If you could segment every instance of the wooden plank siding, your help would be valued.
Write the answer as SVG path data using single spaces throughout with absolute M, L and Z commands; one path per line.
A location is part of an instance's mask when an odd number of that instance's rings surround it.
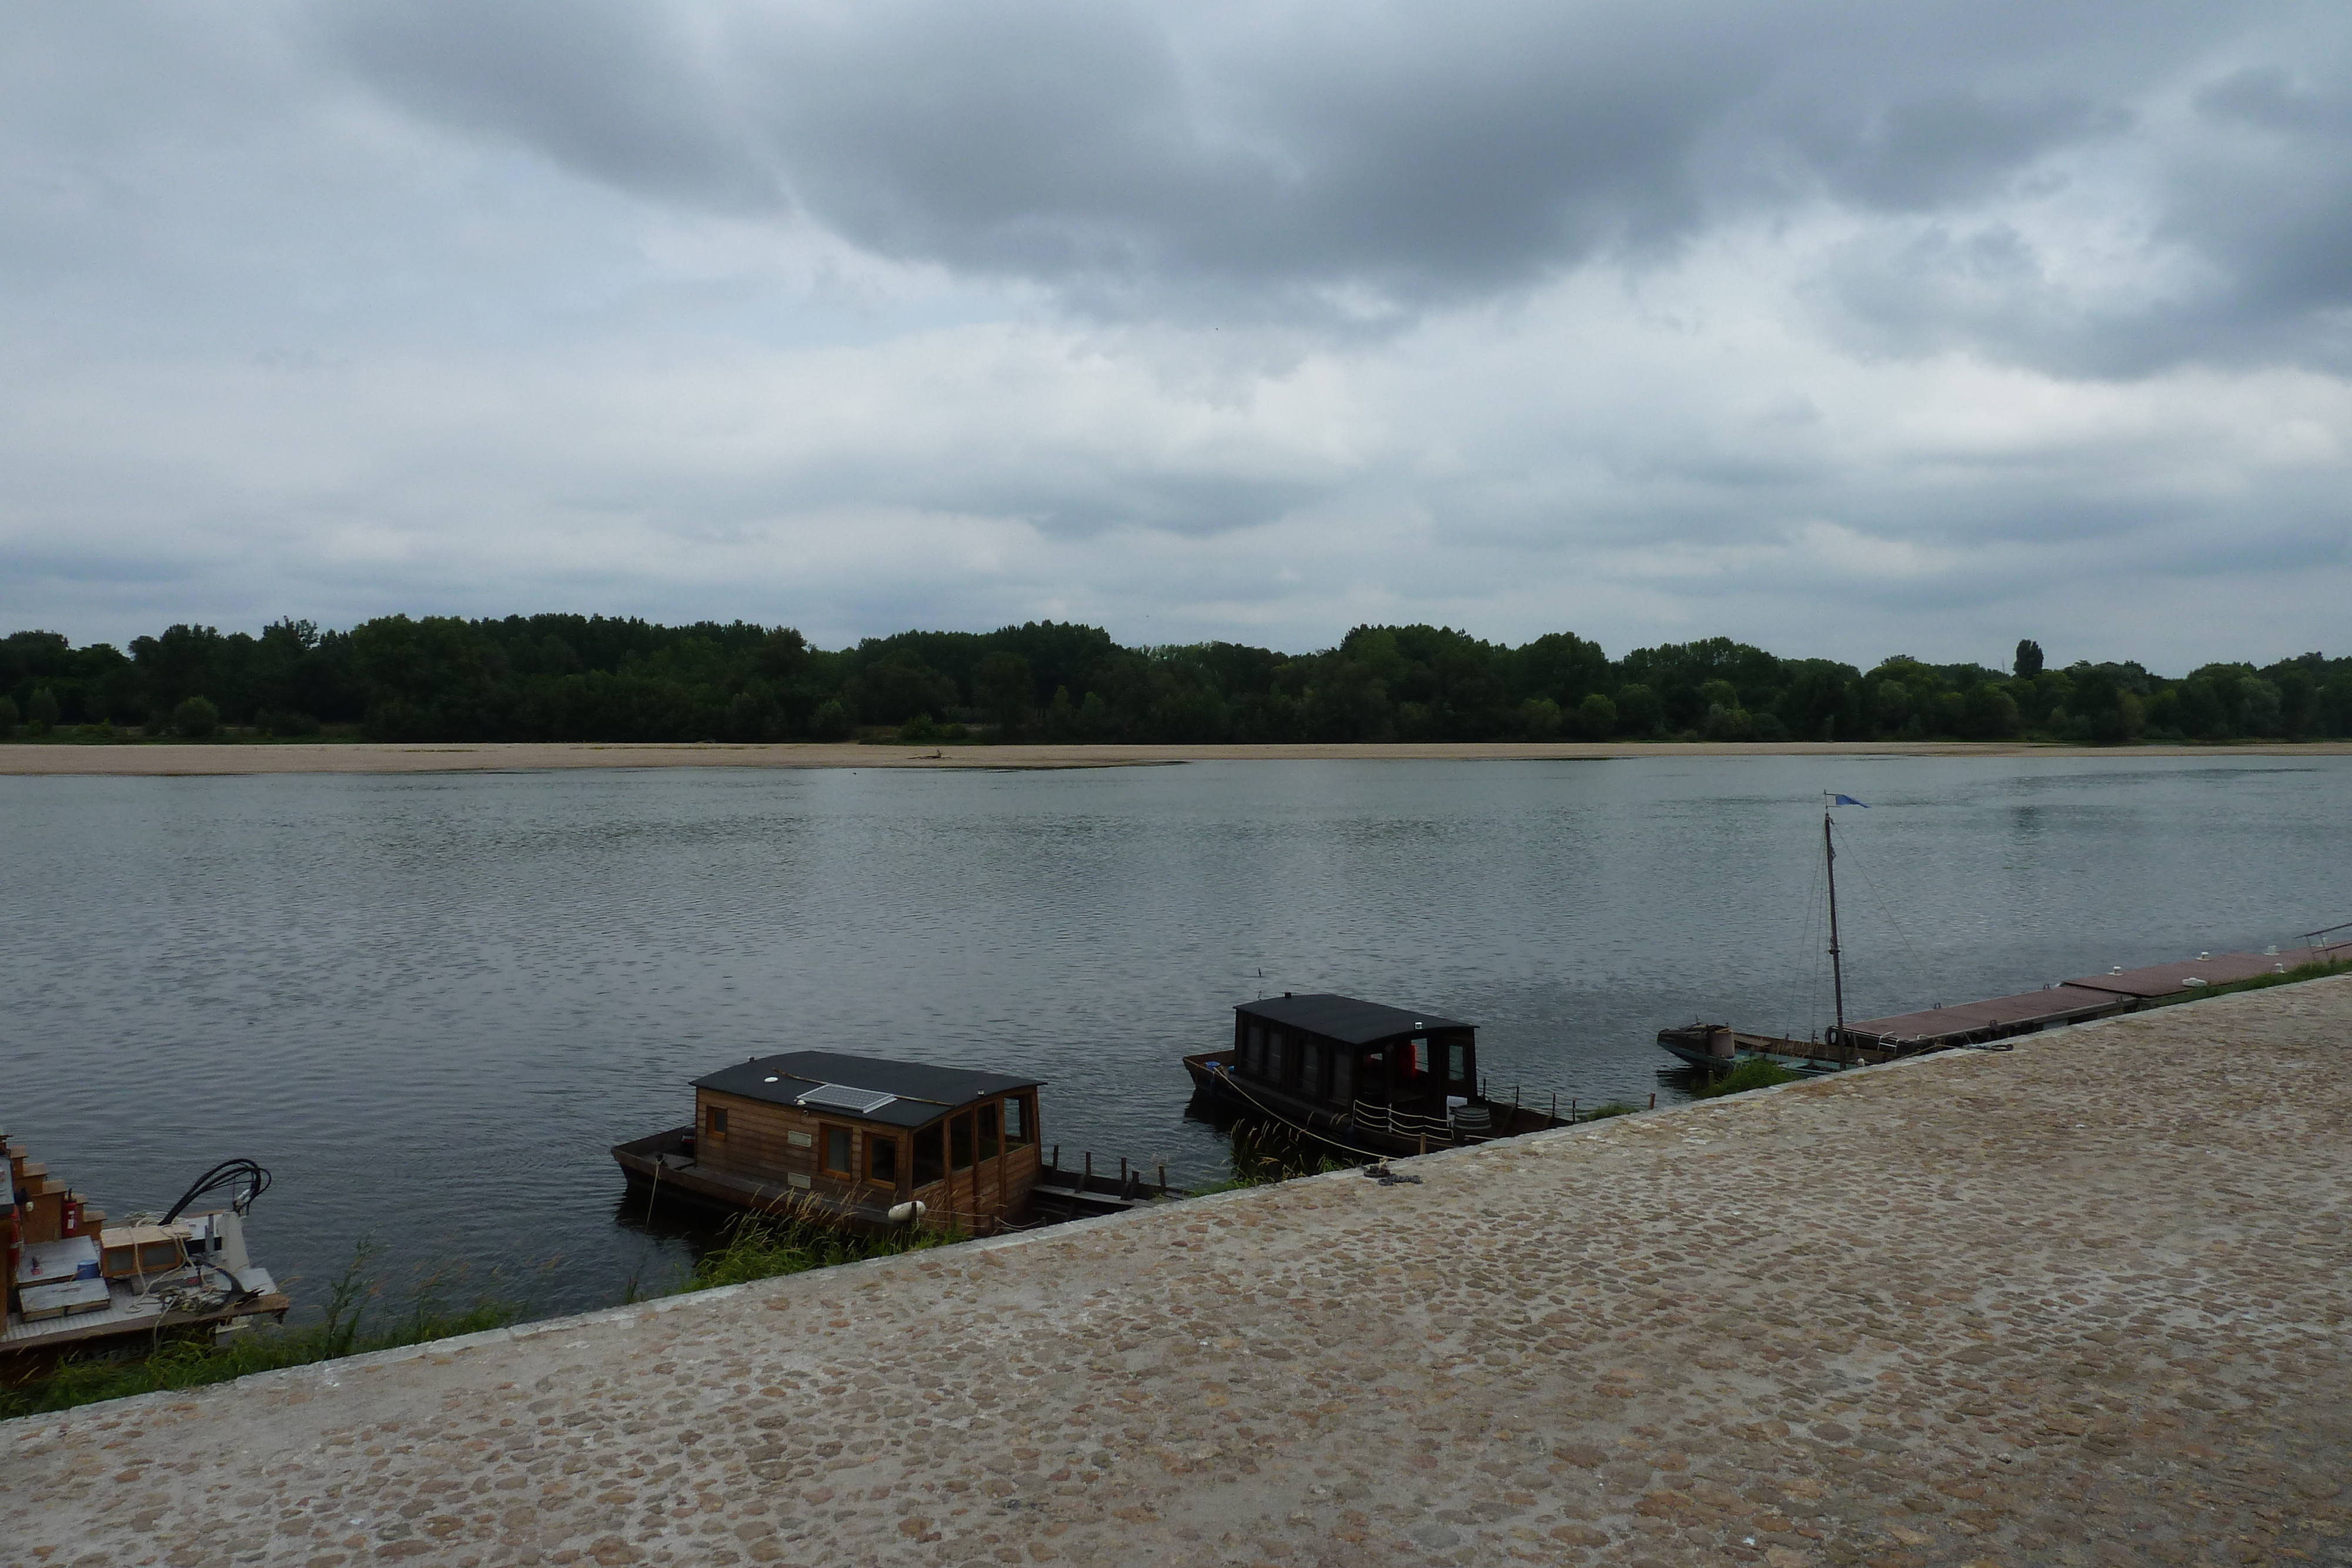
M 1026 1207 L 1043 1166 L 1037 1145 L 1034 1142 L 1009 1149 L 996 1156 L 977 1161 L 973 1168 L 949 1172 L 944 1179 L 915 1190 L 912 1197 L 927 1205 L 926 1226 L 935 1229 L 988 1230 L 1001 1218 L 1019 1214 Z
M 836 1113 L 811 1111 L 704 1089 L 697 1089 L 697 1162 L 717 1170 L 811 1193 L 834 1203 L 884 1208 L 911 1199 L 926 1204 L 926 1227 L 986 1233 L 1025 1208 L 1043 1166 L 1036 1137 L 919 1187 L 913 1186 L 914 1148 L 919 1131 L 867 1123 Z M 821 1165 L 826 1128 L 840 1128 L 851 1134 L 852 1176 L 829 1173 Z M 893 1139 L 897 1145 L 895 1183 L 866 1180 L 871 1138 Z M 969 1104 L 945 1115 L 930 1130 L 944 1142 L 943 1124 L 972 1117 L 974 1107 Z M 714 1131 L 712 1111 L 725 1112 L 726 1131 Z M 1033 1096 L 1009 1097 L 1034 1104 Z

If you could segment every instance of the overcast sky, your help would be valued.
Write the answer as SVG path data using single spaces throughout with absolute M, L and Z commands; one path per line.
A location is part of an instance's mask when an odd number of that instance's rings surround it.
M 115 641 L 172 622 L 566 610 L 794 623 L 828 647 L 895 630 L 1076 618 L 1134 643 L 1233 638 L 1304 652 L 1365 621 L 1444 622 L 1511 643 L 1561 628 L 1625 649 L 1722 632 L 1791 654 L 1986 660 L 2034 635 L 2053 659 L 2137 657 L 2163 670 L 2352 643 L 2352 6 L 2324 4 L 1826 3 L 978 0 L 409 0 L 394 5 L 32 0 L 0 10 L 0 624 Z

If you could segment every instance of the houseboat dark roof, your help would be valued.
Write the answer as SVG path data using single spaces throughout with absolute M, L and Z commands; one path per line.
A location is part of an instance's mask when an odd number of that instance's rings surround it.
M 1237 1005 L 1236 1012 L 1350 1045 L 1365 1045 L 1386 1040 L 1439 1030 L 1468 1030 L 1475 1026 L 1426 1012 L 1414 1012 L 1333 994 L 1314 994 L 1266 998 Z
M 920 1127 L 946 1111 L 974 1101 L 1036 1086 L 1040 1081 L 1027 1077 L 817 1051 L 802 1051 L 753 1059 L 695 1080 L 693 1087 L 791 1106 L 824 1110 L 866 1121 L 909 1128 Z

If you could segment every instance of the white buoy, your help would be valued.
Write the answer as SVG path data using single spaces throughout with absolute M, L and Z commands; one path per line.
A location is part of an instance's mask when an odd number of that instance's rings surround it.
M 903 1224 L 919 1221 L 927 1211 L 927 1206 L 919 1200 L 894 1205 L 887 1212 L 887 1218 L 893 1224 Z

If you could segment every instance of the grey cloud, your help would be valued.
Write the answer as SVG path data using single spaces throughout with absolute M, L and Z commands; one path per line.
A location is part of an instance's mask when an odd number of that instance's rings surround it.
M 1439 7 L 1162 8 L 1129 0 L 879 0 L 874 5 L 659 8 L 609 0 L 537 0 L 495 8 L 434 0 L 407 6 L 321 10 L 319 31 L 356 76 L 418 115 L 522 142 L 565 167 L 652 200 L 752 211 L 786 203 L 873 254 L 1045 286 L 1067 307 L 1105 317 L 1219 319 L 1356 331 L 1394 329 L 1432 308 L 1514 291 L 1599 257 L 1645 264 L 1721 225 L 1788 210 L 1817 195 L 1860 212 L 1941 220 L 1975 236 L 1876 270 L 1846 263 L 1825 280 L 1885 350 L 1961 343 L 2083 375 L 2134 374 L 2188 357 L 2333 353 L 2295 328 L 2344 300 L 2352 208 L 2340 82 L 2315 85 L 2277 66 L 2203 62 L 2346 37 L 2337 13 L 2289 2 L 2237 8 L 1929 4 L 1894 8 L 1824 0 L 1761 8 L 1689 0 L 1546 8 L 1486 0 Z M 2158 168 L 2159 241 L 2200 258 L 2210 275 L 2198 289 L 2120 309 L 2071 305 L 2037 285 L 2031 256 L 1999 256 L 2000 202 L 2067 150 L 2132 142 Z M 2195 100 L 2204 121 L 2275 143 L 2217 171 L 2209 148 L 2152 141 L 2139 105 L 2201 70 L 2212 77 Z
M 1596 256 L 1665 253 L 1708 225 L 1821 189 L 1864 207 L 1925 211 L 1985 196 L 2053 150 L 2125 129 L 2130 95 L 2212 39 L 2213 28 L 2143 12 L 2130 36 L 2021 4 L 1870 7 L 1815 1 L 1765 9 L 1695 1 L 1558 8 L 1488 3 L 1382 10 L 1305 6 L 1259 16 L 1086 0 L 1012 0 L 982 8 L 948 0 L 667 12 L 606 1 L 481 9 L 436 0 L 404 8 L 331 13 L 325 30 L 358 76 L 418 113 L 514 137 L 571 168 L 660 200 L 737 203 L 789 192 L 814 218 L 881 255 L 1039 281 L 1100 309 L 1166 310 L 1185 298 L 1285 316 L 1349 291 L 1371 319 L 1517 287 Z
M 2113 135 L 2127 126 L 2131 115 L 2118 105 L 2102 106 L 2071 94 L 2005 101 L 1972 92 L 1928 94 L 1886 104 L 1866 118 L 1805 138 L 1830 188 L 1861 204 L 1898 212 L 1927 212 L 1993 194 L 2021 168 L 2051 151 L 2095 135 Z
M 599 0 L 523 0 L 487 6 L 444 0 L 397 6 L 341 6 L 320 10 L 311 24 L 323 47 L 352 64 L 368 82 L 411 110 L 456 128 L 507 135 L 586 176 L 644 193 L 726 208 L 761 208 L 778 205 L 778 183 L 756 144 L 742 135 L 727 101 L 725 56 L 719 39 L 698 38 L 680 10 Z

